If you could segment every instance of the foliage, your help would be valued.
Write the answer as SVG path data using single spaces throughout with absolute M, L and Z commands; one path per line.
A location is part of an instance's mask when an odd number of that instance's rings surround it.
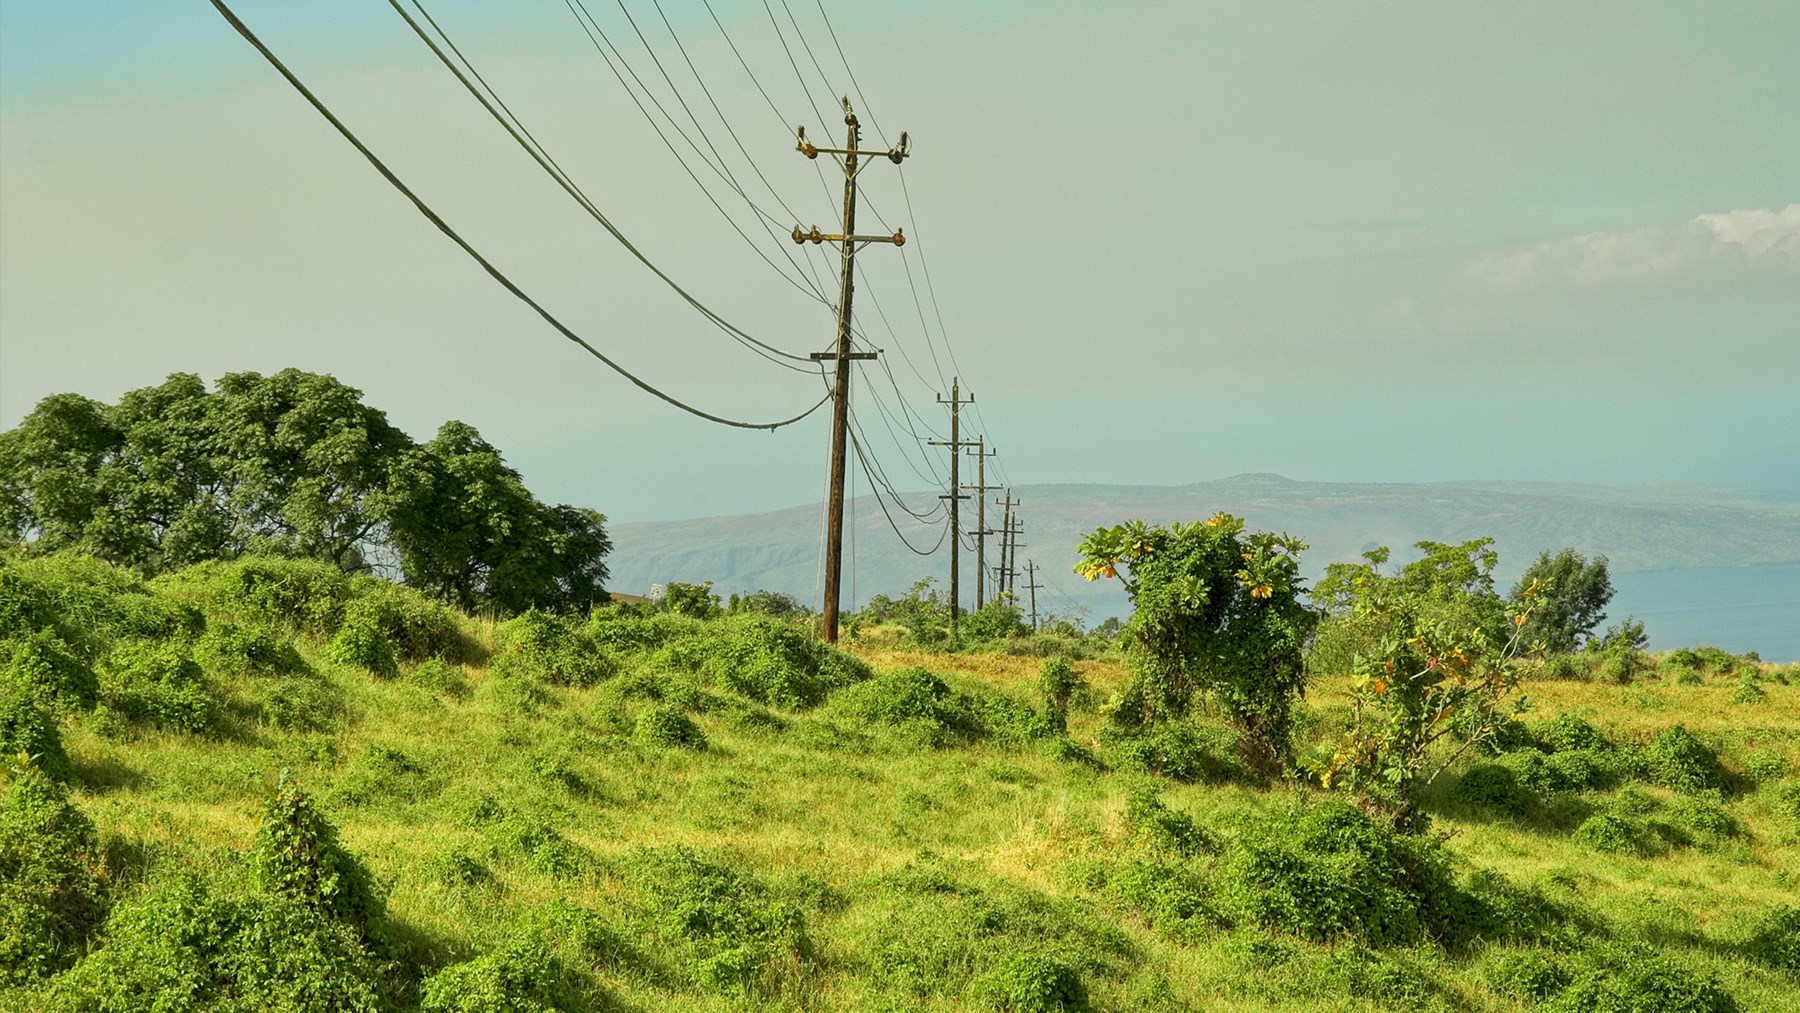
M 151 586 L 176 599 L 191 602 L 204 608 L 208 614 L 241 623 L 328 637 L 341 624 L 344 604 L 349 595 L 349 580 L 335 567 L 313 561 L 253 555 L 227 560 L 213 560 L 159 577 Z
M 1056 655 L 1046 660 L 1040 670 L 1039 688 L 1044 700 L 1044 713 L 1052 731 L 1059 735 L 1067 732 L 1067 719 L 1071 699 L 1079 692 L 1086 692 L 1087 686 L 1085 680 L 1075 673 L 1072 665 L 1066 657 Z
M 71 766 L 55 717 L 39 703 L 35 694 L 26 688 L 0 685 L 0 756 L 26 758 L 51 779 L 64 782 L 71 778 Z
M 1304 684 L 1302 647 L 1317 619 L 1299 600 L 1298 557 L 1305 545 L 1293 536 L 1245 532 L 1242 520 L 1220 512 L 1202 523 L 1150 526 L 1135 521 L 1089 533 L 1080 544 L 1076 569 L 1089 579 L 1121 575 L 1135 609 L 1122 637 L 1134 676 L 1115 717 L 1123 724 L 1147 725 L 1185 715 L 1197 690 L 1210 691 L 1228 718 L 1245 732 L 1246 752 L 1255 764 L 1269 769 L 1290 752 L 1291 709 Z
M 617 662 L 593 640 L 591 634 L 572 618 L 533 609 L 524 612 L 499 627 L 499 649 L 493 663 L 496 674 L 525 677 L 565 686 L 592 686 L 616 674 Z
M 663 602 L 665 609 L 673 613 L 700 619 L 707 619 L 721 614 L 720 598 L 712 592 L 713 583 L 709 581 L 697 584 L 676 581 L 666 583 Z
M 1331 755 L 1317 765 L 1324 785 L 1342 784 L 1387 807 L 1402 821 L 1415 817 L 1416 796 L 1464 752 L 1490 738 L 1506 716 L 1507 704 L 1527 669 L 1521 662 L 1522 631 L 1531 613 L 1519 612 L 1502 625 L 1494 617 L 1504 606 L 1492 590 L 1491 570 L 1498 560 L 1485 538 L 1454 545 L 1421 541 L 1426 556 L 1389 576 L 1378 568 L 1390 558 L 1387 549 L 1368 551 L 1362 564 L 1332 564 L 1314 593 L 1335 621 L 1353 622 L 1361 642 L 1354 656 L 1351 721 Z M 1436 745 L 1454 732 L 1462 741 L 1446 755 L 1434 752 Z M 1518 596 L 1529 606 L 1537 592 L 1528 586 Z M 1496 637 L 1495 628 L 1512 630 Z
M 1076 969 L 1050 956 L 1033 952 L 1014 953 L 1001 965 L 982 979 L 979 986 L 991 1008 L 1009 1013 L 1070 1013 L 1088 1009 L 1087 992 Z
M 208 623 L 204 632 L 195 643 L 193 655 L 207 669 L 226 675 L 271 675 L 276 676 L 306 672 L 307 666 L 290 639 L 261 623 L 240 624 L 224 620 Z
M 1691 970 L 1669 956 L 1637 952 L 1616 960 L 1607 960 L 1583 974 L 1539 1008 L 1554 1013 L 1611 1013 L 1616 1010 L 1649 1013 L 1737 1013 L 1739 1006 L 1733 997 L 1712 977 Z
M 512 940 L 494 951 L 445 967 L 426 980 L 422 990 L 421 1009 L 430 1013 L 554 1013 L 588 1008 L 584 996 L 567 969 L 546 946 L 532 940 Z
M 1217 885 L 1226 901 L 1243 920 L 1318 941 L 1347 937 L 1373 945 L 1409 944 L 1426 938 L 1451 944 L 1470 937 L 1482 926 L 1473 903 L 1451 880 L 1448 859 L 1435 839 L 1402 833 L 1342 800 L 1323 800 L 1312 803 L 1277 804 L 1254 819 L 1243 821 L 1227 846 L 1219 867 Z
M 14 764 L 10 782 L 0 800 L 0 986 L 19 986 L 68 966 L 79 954 L 104 914 L 99 878 L 101 863 L 99 842 L 93 824 L 69 802 L 63 789 L 29 761 Z
M 358 621 L 379 630 L 391 641 L 398 658 L 410 661 L 438 658 L 450 661 L 473 660 L 476 650 L 468 638 L 454 610 L 410 586 L 366 576 L 353 578 L 350 584 L 350 599 L 345 608 L 345 625 Z
M 1724 771 L 1713 751 L 1700 741 L 1682 725 L 1678 724 L 1661 733 L 1642 751 L 1641 758 L 1646 774 L 1656 783 L 1681 792 L 1718 792 L 1724 788 Z
M 702 751 L 708 747 L 706 737 L 692 720 L 681 711 L 670 706 L 658 704 L 644 710 L 637 719 L 633 736 L 634 741 L 649 747 L 660 749 L 685 748 Z
M 861 723 L 888 726 L 931 746 L 939 748 L 986 739 L 1017 742 L 1049 735 L 1049 725 L 1038 715 L 1017 703 L 991 692 L 958 692 L 929 670 L 915 666 L 880 674 L 833 696 L 829 712 Z
M 640 850 L 627 858 L 627 874 L 637 893 L 641 919 L 680 955 L 687 975 L 699 985 L 718 991 L 752 994 L 778 988 L 781 978 L 813 958 L 804 913 L 792 903 L 780 898 L 765 884 L 725 863 L 684 847 Z
M 184 644 L 166 641 L 158 643 L 128 642 L 115 649 L 102 664 L 102 692 L 109 707 L 129 719 L 166 730 L 200 734 L 211 730 L 217 718 L 217 705 L 200 666 L 189 656 Z
M 978 641 L 997 640 L 1027 636 L 1032 628 L 1024 621 L 1020 607 L 1008 596 L 987 602 L 979 609 L 963 613 L 958 624 L 958 633 L 960 637 Z
M 359 860 L 338 843 L 336 829 L 318 811 L 309 795 L 285 779 L 264 802 L 251 860 L 263 889 L 365 933 L 377 926 L 385 911 L 372 876 Z
M 1509 610 L 1514 614 L 1529 613 L 1522 633 L 1525 643 L 1541 646 L 1549 654 L 1567 654 L 1577 650 L 1583 640 L 1591 640 L 1594 629 L 1605 616 L 1604 609 L 1614 594 L 1605 555 L 1589 560 L 1571 548 L 1565 548 L 1553 556 L 1546 550 L 1526 570 L 1508 597 Z
M 326 646 L 323 653 L 328 660 L 361 667 L 379 678 L 390 679 L 400 675 L 394 642 L 380 625 L 378 613 L 359 602 L 347 606 L 344 623 Z
M 1789 905 L 1778 905 L 1760 913 L 1750 925 L 1748 934 L 1741 944 L 1741 950 L 1750 959 L 1758 963 L 1792 973 L 1800 973 L 1800 907 Z
M 691 667 L 718 680 L 725 688 L 751 699 L 791 709 L 807 709 L 822 703 L 829 694 L 870 677 L 865 663 L 809 635 L 802 627 L 788 621 L 753 613 L 728 617 L 710 625 L 699 636 L 690 640 L 680 656 L 699 663 Z
M 25 690 L 33 695 L 47 707 L 64 712 L 86 710 L 94 705 L 98 696 L 98 680 L 91 668 L 71 653 L 58 635 L 52 629 L 41 629 L 35 633 L 10 642 L 0 641 L 0 658 L 10 651 L 0 683 Z
M 1179 781 L 1212 784 L 1255 780 L 1252 771 L 1240 758 L 1240 734 L 1230 729 L 1185 719 L 1177 721 L 1165 721 L 1146 729 L 1102 728 L 1100 740 L 1110 761 L 1121 768 L 1157 774 Z

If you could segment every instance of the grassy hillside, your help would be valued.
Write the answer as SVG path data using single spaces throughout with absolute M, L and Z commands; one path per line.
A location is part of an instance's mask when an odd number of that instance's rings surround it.
M 498 625 L 450 612 L 401 588 L 288 561 L 211 564 L 145 584 L 100 563 L 54 558 L 0 564 L 0 662 L 6 665 L 0 735 L 11 762 L 0 807 L 0 1009 L 865 1010 L 1772 1010 L 1789 1008 L 1800 961 L 1800 672 L 1706 651 L 1652 659 L 1627 682 L 1595 681 L 1581 664 L 1528 687 L 1535 707 L 1493 753 L 1472 756 L 1432 790 L 1430 835 L 1399 836 L 1334 795 L 1296 783 L 1258 781 L 1236 759 L 1229 730 L 1203 719 L 1144 738 L 1108 732 L 1101 711 L 1126 670 L 1104 645 L 1036 639 L 982 652 L 922 653 L 880 628 L 839 654 L 783 621 L 753 614 L 706 620 L 602 610 L 584 621 L 532 614 Z M 1325 677 L 1302 709 L 1302 735 L 1322 741 L 1342 724 L 1342 696 Z M 1065 735 L 1041 692 L 1049 649 L 1076 659 Z

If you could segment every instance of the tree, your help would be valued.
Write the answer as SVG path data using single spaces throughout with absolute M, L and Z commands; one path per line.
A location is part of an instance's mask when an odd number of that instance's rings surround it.
M 1543 589 L 1536 609 L 1522 630 L 1526 643 L 1541 644 L 1549 654 L 1566 654 L 1575 652 L 1605 617 L 1604 609 L 1614 595 L 1606 556 L 1598 556 L 1590 561 L 1571 548 L 1565 548 L 1553 556 L 1547 551 L 1540 554 L 1513 589 L 1507 601 L 1518 611 L 1523 591 L 1535 584 Z
M 1299 601 L 1298 557 L 1305 544 L 1290 536 L 1263 532 L 1245 533 L 1242 519 L 1220 512 L 1204 522 L 1151 527 L 1137 521 L 1093 531 L 1080 543 L 1077 570 L 1088 579 L 1122 577 L 1134 611 L 1121 636 L 1134 676 L 1113 719 L 1125 724 L 1145 725 L 1187 713 L 1196 690 L 1211 691 L 1227 717 L 1245 733 L 1246 759 L 1265 770 L 1274 769 L 1290 752 L 1291 708 L 1304 686 L 1303 646 L 1316 621 L 1316 614 Z

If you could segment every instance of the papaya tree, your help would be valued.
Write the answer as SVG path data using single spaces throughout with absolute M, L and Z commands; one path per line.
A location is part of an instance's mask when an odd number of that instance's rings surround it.
M 1317 617 L 1303 602 L 1297 561 L 1305 543 L 1289 535 L 1246 531 L 1244 520 L 1221 512 L 1202 522 L 1150 526 L 1138 520 L 1093 531 L 1081 541 L 1076 571 L 1088 579 L 1122 579 L 1134 611 L 1119 636 L 1133 673 L 1114 713 L 1116 723 L 1142 726 L 1185 715 L 1199 692 L 1210 693 L 1226 717 L 1242 732 L 1245 759 L 1264 771 L 1275 771 L 1290 754 L 1291 708 L 1304 689 L 1303 649 Z

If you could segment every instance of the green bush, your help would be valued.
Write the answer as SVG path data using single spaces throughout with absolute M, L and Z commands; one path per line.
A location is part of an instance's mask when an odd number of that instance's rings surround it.
M 330 795 L 352 805 L 369 804 L 385 799 L 413 800 L 422 796 L 432 782 L 425 768 L 398 749 L 378 744 L 369 744 L 352 760 L 345 771 L 332 785 Z
M 264 694 L 259 704 L 259 721 L 266 726 L 289 731 L 331 732 L 335 730 L 344 708 L 342 693 L 334 686 L 314 675 L 283 677 Z
M 1646 838 L 1647 829 L 1642 823 L 1620 813 L 1603 811 L 1590 816 L 1579 825 L 1571 835 L 1572 840 L 1602 852 L 1642 857 L 1649 853 L 1650 848 Z
M 1612 744 L 1605 735 L 1586 721 L 1575 715 L 1564 713 L 1540 725 L 1534 731 L 1533 736 L 1543 752 L 1552 753 L 1586 750 L 1602 750 L 1612 748 Z
M 1713 978 L 1690 970 L 1669 957 L 1635 953 L 1631 959 L 1586 972 L 1539 1008 L 1550 1013 L 1693 1013 L 1738 1013 L 1739 1007 L 1734 998 Z
M 1734 690 L 1731 700 L 1734 704 L 1743 704 L 1747 705 L 1760 703 L 1766 700 L 1766 691 L 1762 688 L 1756 670 L 1752 668 L 1746 668 L 1742 675 L 1737 686 Z
M 470 693 L 470 685 L 459 667 L 441 659 L 432 658 L 418 664 L 405 674 L 406 681 L 432 692 L 457 699 L 465 699 Z
M 1124 769 L 1145 771 L 1185 782 L 1212 784 L 1254 781 L 1254 775 L 1239 756 L 1240 734 L 1222 726 L 1202 724 L 1190 719 L 1171 719 L 1146 728 L 1132 729 L 1109 724 L 1100 730 L 1100 741 L 1110 762 Z
M 870 678 L 871 672 L 862 661 L 814 638 L 793 623 L 757 614 L 745 614 L 708 624 L 701 670 L 729 690 L 756 701 L 790 709 L 806 709 L 820 705 L 831 693 Z
M 342 622 L 343 608 L 350 595 L 350 579 L 334 565 L 308 560 L 247 555 L 235 560 L 206 561 L 178 572 L 158 577 L 150 586 L 175 598 L 201 605 L 207 612 L 249 624 L 268 624 L 320 637 L 331 635 Z
M 1721 806 L 1704 800 L 1681 797 L 1668 806 L 1668 813 L 1678 827 L 1703 846 L 1711 848 L 1739 835 L 1742 831 L 1738 822 Z
M 336 828 L 318 812 L 309 795 L 285 780 L 264 801 L 251 858 L 258 880 L 266 891 L 295 902 L 366 934 L 383 919 L 385 906 L 373 878 L 361 862 L 338 843 Z
M 495 855 L 523 860 L 528 868 L 556 879 L 565 879 L 581 874 L 592 862 L 588 852 L 565 837 L 543 818 L 528 813 L 511 813 L 502 816 L 487 828 L 487 836 Z
M 1758 784 L 1777 781 L 1788 773 L 1788 763 L 1784 756 L 1772 750 L 1756 750 L 1745 757 L 1742 767 L 1743 774 Z
M 1542 799 L 1547 799 L 1558 794 L 1580 788 L 1582 784 L 1571 781 L 1566 761 L 1559 763 L 1552 763 L 1552 757 L 1533 747 L 1505 753 L 1495 763 L 1511 772 L 1518 783 Z
M 1772 808 L 1779 814 L 1788 818 L 1794 831 L 1800 834 L 1800 779 L 1789 778 L 1775 784 L 1770 791 L 1772 799 Z
M 1721 791 L 1724 786 L 1724 771 L 1713 751 L 1679 724 L 1659 734 L 1642 752 L 1641 758 L 1646 773 L 1653 782 L 1674 790 L 1688 793 Z
M 104 914 L 99 876 L 101 862 L 99 841 L 91 821 L 69 802 L 63 789 L 35 766 L 16 767 L 0 804 L 0 985 L 21 986 L 65 968 L 78 957 Z
M 672 946 L 688 976 L 697 984 L 712 990 L 745 993 L 770 990 L 784 974 L 811 960 L 812 949 L 803 912 L 793 904 L 776 896 L 764 883 L 726 864 L 683 847 L 637 851 L 628 857 L 624 868 L 637 894 L 641 926 Z
M 1332 798 L 1308 804 L 1300 801 L 1278 803 L 1244 819 L 1227 845 L 1215 878 L 1222 899 L 1246 922 L 1316 940 L 1350 938 L 1372 945 L 1406 944 L 1429 938 L 1448 943 L 1464 940 L 1479 928 L 1472 901 L 1451 881 L 1446 854 L 1436 839 L 1399 833 L 1348 802 Z
M 161 729 L 199 734 L 212 729 L 217 716 L 217 706 L 201 667 L 187 655 L 184 645 L 168 640 L 160 643 L 128 642 L 120 645 L 104 660 L 101 671 L 102 693 L 109 707 L 131 720 Z
M 429 1013 L 564 1013 L 591 1008 L 584 993 L 567 968 L 543 944 L 527 940 L 514 940 L 487 954 L 442 968 L 423 983 L 420 1008 Z
M 1555 954 L 1541 950 L 1499 950 L 1491 952 L 1481 963 L 1479 973 L 1482 980 L 1490 989 L 1507 997 L 1530 1002 L 1540 1002 L 1558 993 L 1572 981 L 1572 974 Z
M 334 662 L 362 667 L 379 678 L 392 679 L 399 675 L 397 653 L 394 642 L 384 628 L 379 610 L 367 600 L 358 600 L 346 605 L 343 623 L 324 649 L 324 657 Z
M 1780 905 L 1763 912 L 1751 925 L 1739 949 L 1746 958 L 1757 963 L 1789 972 L 1800 972 L 1800 907 Z
M 520 676 L 559 685 L 582 687 L 592 686 L 616 674 L 617 664 L 613 657 L 599 646 L 585 629 L 566 617 L 533 609 L 522 613 L 501 625 L 499 632 L 499 649 L 493 663 L 495 675 Z
M 1521 783 L 1515 771 L 1507 766 L 1495 763 L 1484 763 L 1470 769 L 1458 779 L 1452 791 L 1452 798 L 1461 803 L 1481 811 L 1516 817 L 1530 812 L 1537 804 L 1537 795 L 1526 785 Z
M 988 1005 L 994 1009 L 1008 1013 L 1072 1013 L 1088 1009 L 1087 994 L 1079 973 L 1073 968 L 1053 957 L 1036 952 L 1026 951 L 1012 954 L 997 968 L 980 979 L 979 988 Z
M 47 556 L 15 561 L 0 561 L 0 630 L 27 632 L 53 630 L 79 659 L 91 663 L 119 640 L 181 638 L 197 634 L 204 620 L 196 609 L 157 598 L 135 572 L 77 552 L 60 552 Z
M 1205 828 L 1196 823 L 1190 815 L 1168 809 L 1161 801 L 1153 788 L 1140 788 L 1128 797 L 1125 813 L 1126 823 L 1130 832 L 1157 847 L 1184 857 L 1200 852 L 1216 852 L 1220 842 Z
M 1160 860 L 1145 861 L 1133 859 L 1127 861 L 1107 875 L 1105 892 L 1117 902 L 1136 912 L 1161 933 L 1177 941 L 1194 941 L 1206 938 L 1218 930 L 1232 924 L 1230 916 L 1221 910 L 1213 885 L 1186 863 Z
M 411 587 L 367 576 L 354 578 L 350 585 L 350 601 L 345 605 L 345 624 L 354 618 L 381 631 L 392 644 L 399 659 L 415 661 L 437 658 L 449 661 L 473 661 L 477 650 L 469 639 L 455 610 Z
M 57 781 L 66 782 L 71 778 L 72 769 L 55 717 L 41 705 L 33 694 L 21 688 L 0 686 L 0 757 L 8 761 L 21 756 L 28 757 L 31 763 L 46 776 Z
M 228 675 L 284 675 L 306 672 L 307 666 L 290 639 L 259 623 L 241 624 L 225 621 L 209 623 L 194 648 L 195 659 L 208 669 Z
M 1047 658 L 1040 670 L 1039 688 L 1044 700 L 1045 716 L 1052 732 L 1059 735 L 1067 732 L 1067 716 L 1072 698 L 1087 691 L 1087 684 L 1075 671 L 1067 657 L 1058 655 Z
M 331 1010 L 335 1013 L 373 1013 L 393 1007 L 392 996 L 384 993 L 382 966 L 353 927 L 328 919 L 301 902 L 228 883 L 214 884 L 190 874 L 160 877 L 112 910 L 102 929 L 103 945 L 54 982 L 41 1009 L 133 1013 L 146 1009 L 194 1011 Z
M 657 749 L 686 748 L 704 751 L 708 744 L 705 735 L 685 713 L 673 707 L 659 704 L 648 708 L 639 715 L 634 728 L 633 740 L 643 745 Z
M 67 646 L 53 630 L 43 629 L 10 643 L 10 654 L 0 681 L 29 691 L 46 706 L 56 711 L 69 712 L 89 709 L 95 704 L 98 694 L 98 679 L 90 667 L 71 653 Z M 9 644 L 0 640 L 0 655 L 7 654 Z

